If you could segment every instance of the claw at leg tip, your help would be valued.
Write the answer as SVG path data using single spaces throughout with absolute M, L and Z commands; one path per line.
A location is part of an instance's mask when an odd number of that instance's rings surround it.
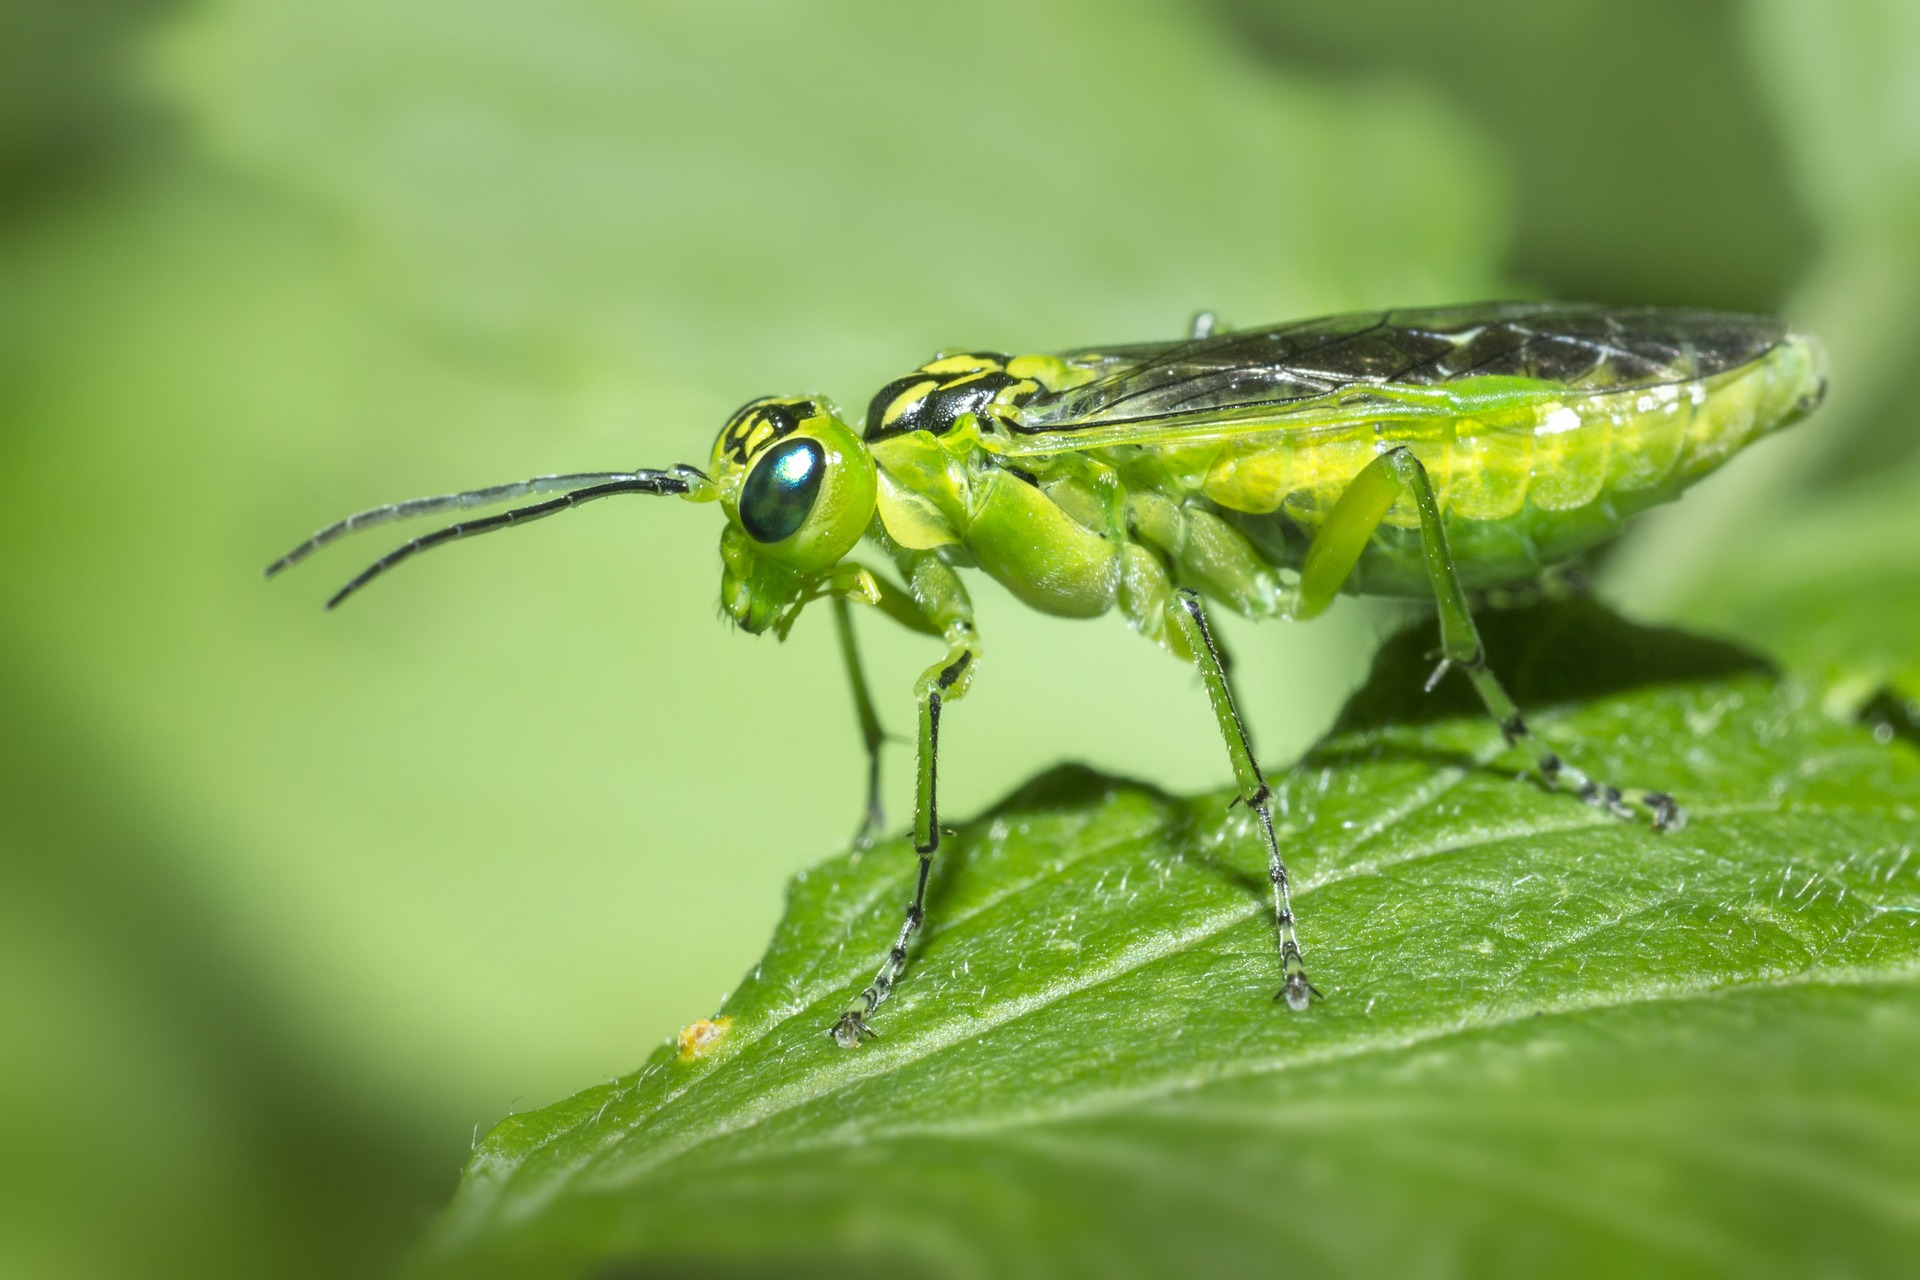
M 827 1033 L 841 1049 L 858 1048 L 866 1038 L 878 1035 L 856 1014 L 850 1012 L 843 1015 Z
M 1301 974 L 1289 977 L 1280 992 L 1276 994 L 1275 1001 L 1284 1001 L 1293 1012 L 1305 1012 L 1310 1006 L 1312 999 L 1320 994 Z
M 1314 998 L 1323 998 L 1321 993 L 1311 984 L 1295 950 L 1289 957 L 1283 988 L 1274 996 L 1275 1002 L 1284 1001 L 1290 1009 L 1296 1012 L 1306 1012 Z
M 1650 810 L 1654 829 L 1661 832 L 1676 832 L 1684 828 L 1687 822 L 1687 811 L 1669 795 L 1659 792 L 1651 792 L 1646 795 L 1645 802 Z

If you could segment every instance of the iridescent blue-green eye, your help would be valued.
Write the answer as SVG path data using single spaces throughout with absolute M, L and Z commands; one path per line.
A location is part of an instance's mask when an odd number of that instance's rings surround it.
M 800 529 L 815 504 L 825 473 L 825 452 L 815 440 L 800 438 L 782 442 L 769 449 L 745 480 L 738 506 L 740 523 L 749 536 L 764 544 L 780 543 Z

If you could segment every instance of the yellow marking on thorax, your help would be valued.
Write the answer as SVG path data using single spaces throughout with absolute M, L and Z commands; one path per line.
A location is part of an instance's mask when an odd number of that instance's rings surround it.
M 937 359 L 922 366 L 919 371 L 931 374 L 942 375 L 996 372 L 1002 367 L 999 361 L 971 354 L 961 354 Z
M 889 426 L 912 409 L 939 386 L 937 382 L 931 380 L 914 384 L 905 390 L 891 402 L 883 414 L 881 424 L 883 428 Z

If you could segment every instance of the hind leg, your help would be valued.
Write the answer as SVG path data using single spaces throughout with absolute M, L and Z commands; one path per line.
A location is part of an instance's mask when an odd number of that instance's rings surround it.
M 1310 546 L 1302 570 L 1297 618 L 1311 617 L 1325 609 L 1353 569 L 1369 538 L 1400 492 L 1410 493 L 1418 510 L 1425 565 L 1438 606 L 1443 658 L 1427 684 L 1430 689 L 1454 666 L 1465 672 L 1508 743 L 1528 750 L 1540 779 L 1550 788 L 1570 790 L 1583 801 L 1627 819 L 1644 813 L 1656 830 L 1678 830 L 1685 822 L 1685 812 L 1666 792 L 1615 787 L 1572 766 L 1531 733 L 1514 702 L 1489 668 L 1448 543 L 1433 490 L 1424 467 L 1409 449 L 1399 446 L 1375 458 L 1349 485 Z

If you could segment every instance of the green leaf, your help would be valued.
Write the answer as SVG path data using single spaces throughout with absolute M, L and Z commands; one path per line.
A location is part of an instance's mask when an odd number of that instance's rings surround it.
M 1616 781 L 1672 788 L 1692 815 L 1683 831 L 1659 835 L 1533 785 L 1456 681 L 1422 697 L 1432 633 L 1421 627 L 1392 641 L 1334 734 L 1276 786 L 1310 971 L 1327 998 L 1300 1016 L 1271 1001 L 1278 980 L 1262 851 L 1245 809 L 1068 767 L 1040 776 L 944 846 L 926 934 L 870 1045 L 843 1052 L 823 1033 L 886 949 L 914 869 L 899 843 L 827 861 L 793 881 L 786 917 L 764 958 L 724 1006 L 727 1029 L 691 1055 L 664 1046 L 639 1073 L 500 1125 L 480 1144 L 422 1262 L 428 1273 L 569 1274 L 619 1261 L 677 1272 L 765 1267 L 904 1274 L 1164 1274 L 1252 1267 L 1313 1273 L 1793 1273 L 1890 1270 L 1920 1239 L 1920 1096 L 1910 1066 L 1920 1045 L 1920 756 L 1822 716 L 1802 690 L 1729 645 L 1626 624 L 1593 604 L 1573 602 L 1488 618 L 1488 647 L 1542 735 L 1570 759 Z

